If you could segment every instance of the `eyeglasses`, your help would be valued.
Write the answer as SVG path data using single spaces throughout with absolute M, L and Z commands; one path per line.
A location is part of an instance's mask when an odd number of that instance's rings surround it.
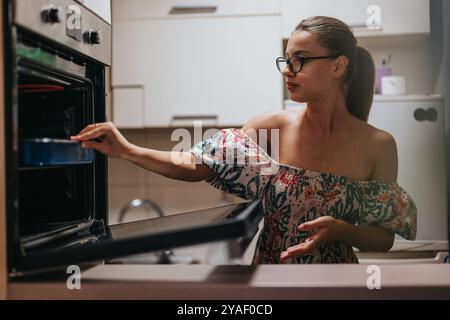
M 336 58 L 339 56 L 328 56 L 310 57 L 306 57 L 298 55 L 295 55 L 288 59 L 287 59 L 283 57 L 280 57 L 276 59 L 276 63 L 278 71 L 283 74 L 284 70 L 285 70 L 286 66 L 289 66 L 289 70 L 295 74 L 302 71 L 305 62 L 312 60 L 321 59 L 325 59 Z

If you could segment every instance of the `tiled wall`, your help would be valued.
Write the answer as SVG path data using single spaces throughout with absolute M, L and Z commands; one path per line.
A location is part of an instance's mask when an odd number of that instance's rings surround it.
M 120 209 L 128 202 L 136 198 L 147 198 L 155 202 L 163 209 L 166 214 L 170 214 L 179 213 L 204 208 L 213 207 L 222 204 L 231 203 L 240 199 L 229 195 L 214 188 L 205 182 L 185 182 L 169 179 L 153 173 L 139 167 L 132 163 L 118 159 L 109 159 L 109 194 L 110 224 L 114 224 L 118 222 L 118 217 Z M 145 130 L 121 130 L 125 137 L 134 144 L 144 147 L 159 150 L 168 151 L 179 142 L 177 141 L 171 142 L 171 137 L 172 129 L 149 129 Z M 127 216 L 127 221 L 138 220 L 147 217 L 152 217 L 155 213 L 139 210 L 132 210 Z

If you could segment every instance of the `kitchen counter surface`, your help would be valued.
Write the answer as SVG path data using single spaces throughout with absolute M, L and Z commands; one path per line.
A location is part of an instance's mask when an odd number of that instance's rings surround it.
M 450 264 L 440 264 L 438 265 L 379 265 L 381 289 L 368 290 L 367 285 L 368 278 L 373 276 L 373 271 L 369 273 L 366 265 L 265 265 L 256 267 L 246 266 L 178 265 L 99 265 L 86 270 L 81 275 L 81 290 L 67 290 L 66 279 L 56 280 L 30 280 L 14 281 L 9 284 L 8 299 L 15 299 L 184 299 L 347 299 L 375 299 L 386 298 L 409 299 L 450 299 Z

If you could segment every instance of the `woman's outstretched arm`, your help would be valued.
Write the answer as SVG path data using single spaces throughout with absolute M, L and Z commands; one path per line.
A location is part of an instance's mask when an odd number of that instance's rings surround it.
M 194 156 L 190 153 L 186 152 L 167 152 L 143 148 L 132 144 L 126 140 L 112 122 L 89 125 L 76 136 L 71 137 L 71 140 L 80 142 L 83 148 L 91 148 L 112 158 L 118 158 L 130 161 L 145 169 L 173 179 L 192 182 L 201 181 L 211 177 L 214 175 L 213 171 L 203 164 L 196 164 Z

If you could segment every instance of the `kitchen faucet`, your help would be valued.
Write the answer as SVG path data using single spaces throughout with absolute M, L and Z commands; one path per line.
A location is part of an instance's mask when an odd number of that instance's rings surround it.
M 155 202 L 149 199 L 143 198 L 139 198 L 131 201 L 124 205 L 121 209 L 119 215 L 118 222 L 123 223 L 130 210 L 137 208 L 142 208 L 140 207 L 155 210 L 159 217 L 164 217 L 165 215 L 161 207 Z M 171 257 L 174 253 L 170 250 L 165 250 L 160 253 L 159 264 L 171 264 Z
M 153 201 L 149 199 L 145 199 L 139 198 L 140 199 L 135 199 L 129 202 L 122 207 L 119 214 L 119 223 L 123 223 L 129 211 L 133 209 L 143 207 L 149 209 L 153 209 L 157 213 L 159 217 L 161 217 L 165 216 L 163 211 L 159 205 Z

